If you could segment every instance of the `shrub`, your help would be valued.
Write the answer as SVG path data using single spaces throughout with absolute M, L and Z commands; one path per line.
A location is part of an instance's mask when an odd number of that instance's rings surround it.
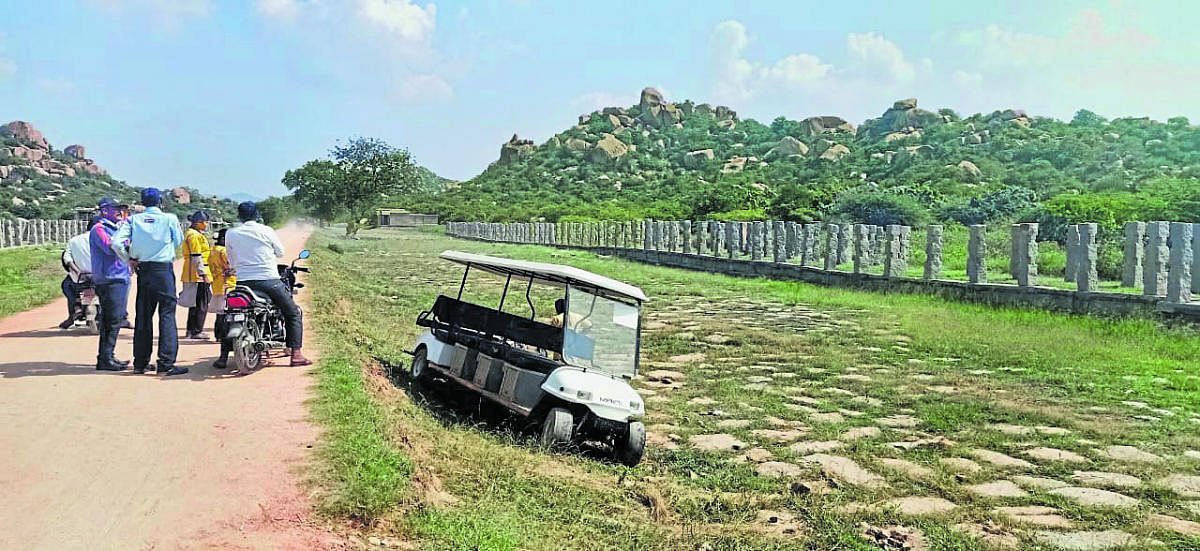
M 886 225 L 897 224 L 911 226 L 921 226 L 927 219 L 926 210 L 912 198 L 884 192 L 869 192 L 856 195 L 844 195 L 837 200 L 831 210 L 835 217 L 849 222 L 876 225 Z

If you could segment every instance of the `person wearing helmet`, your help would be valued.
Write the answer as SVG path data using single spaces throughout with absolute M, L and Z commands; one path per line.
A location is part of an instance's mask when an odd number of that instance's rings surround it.
M 89 265 L 97 295 L 100 300 L 100 318 L 97 324 L 100 333 L 96 369 L 102 371 L 121 371 L 128 365 L 128 361 L 118 360 L 114 354 L 121 322 L 125 315 L 131 274 L 127 261 L 114 251 L 113 247 L 120 232 L 126 225 L 124 221 L 127 208 L 111 198 L 104 198 L 99 203 L 100 219 L 92 228 L 89 234 Z
M 188 308 L 186 327 L 186 339 L 208 340 L 203 332 L 212 295 L 210 271 L 208 265 L 210 246 L 207 238 L 204 233 L 207 229 L 209 218 L 208 214 L 201 210 L 194 213 L 187 218 L 191 225 L 185 230 L 182 253 L 183 265 L 181 276 L 182 290 L 180 297 L 180 305 Z

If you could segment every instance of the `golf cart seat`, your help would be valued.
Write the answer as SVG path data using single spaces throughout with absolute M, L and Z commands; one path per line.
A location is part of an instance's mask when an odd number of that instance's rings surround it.
M 476 347 L 494 357 L 502 357 L 514 365 L 541 371 L 558 367 L 557 363 L 539 354 L 497 342 L 493 337 L 497 337 L 553 353 L 562 353 L 562 330 L 546 323 L 466 302 L 440 294 L 431 309 L 422 313 L 417 320 L 418 325 L 444 331 L 448 338 L 466 345 Z

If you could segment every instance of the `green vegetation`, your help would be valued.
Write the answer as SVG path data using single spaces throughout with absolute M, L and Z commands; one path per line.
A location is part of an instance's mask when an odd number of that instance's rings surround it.
M 676 104 L 682 114 L 679 128 L 674 125 L 613 125 L 612 108 L 585 116 L 581 123 L 522 154 L 494 163 L 478 176 L 439 195 L 412 198 L 404 205 L 414 210 L 440 213 L 446 220 L 509 221 L 588 219 L 764 219 L 923 223 L 927 221 L 969 224 L 1035 220 L 1046 225 L 1042 239 L 1062 241 L 1064 224 L 1096 222 L 1103 226 L 1102 240 L 1127 220 L 1172 220 L 1200 222 L 1200 129 L 1179 116 L 1163 123 L 1143 118 L 1106 119 L 1083 109 L 1070 123 L 1009 110 L 961 117 L 946 108 L 936 113 L 897 106 L 853 132 L 844 127 L 813 131 L 808 123 L 779 118 L 767 125 L 751 120 L 722 121 L 689 101 Z M 614 160 L 596 154 L 595 144 L 607 133 L 634 149 Z M 805 154 L 788 155 L 774 151 L 785 138 L 803 141 Z M 635 106 L 619 110 L 637 121 L 643 108 Z M 711 148 L 713 161 L 687 154 Z M 841 155 L 821 155 L 842 146 L 849 150 Z
M 331 465 L 323 478 L 332 512 L 370 520 L 369 533 L 410 538 L 429 549 L 871 549 L 859 535 L 862 521 L 877 526 L 900 523 L 921 529 L 931 550 L 985 549 L 982 542 L 954 527 L 995 521 L 994 528 L 1034 549 L 1033 531 L 996 515 L 995 505 L 1049 505 L 1079 530 L 1119 530 L 1164 542 L 1168 549 L 1193 549 L 1198 541 L 1141 523 L 1148 512 L 1200 520 L 1184 500 L 1158 482 L 1164 475 L 1195 473 L 1182 452 L 1200 449 L 1194 366 L 1200 347 L 1194 328 L 1164 328 L 1147 319 L 1111 320 L 947 302 L 932 296 L 876 294 L 788 282 L 742 279 L 649 266 L 577 251 L 451 240 L 435 234 L 379 229 L 351 242 L 326 229 L 312 238 L 314 314 L 328 356 L 321 367 L 319 411 L 341 411 L 369 444 L 370 469 L 349 460 Z M 517 420 L 496 417 L 447 385 L 414 392 L 405 377 L 386 374 L 405 368 L 419 328 L 412 321 L 436 296 L 456 290 L 462 270 L 435 257 L 445 248 L 567 264 L 639 285 L 653 298 L 646 306 L 642 372 L 663 368 L 684 374 L 675 390 L 637 381 L 646 391 L 651 443 L 646 460 L 633 470 L 576 454 L 553 454 L 539 448 Z M 1071 482 L 1074 470 L 1117 471 L 1143 480 L 1137 488 L 1109 488 L 1139 501 L 1135 510 L 1086 507 L 1036 488 L 1017 498 L 984 498 L 968 487 L 1022 473 Z M 764 430 L 797 431 L 796 442 L 841 442 L 829 454 L 847 457 L 884 480 L 877 488 L 847 483 L 806 492 L 790 482 L 823 480 L 819 470 L 802 462 L 804 454 Z M 699 451 L 688 438 L 724 432 L 801 469 L 793 479 L 757 475 L 757 460 L 735 461 L 744 451 Z M 905 496 L 939 496 L 958 505 L 953 511 L 917 517 L 897 515 L 881 504 Z M 1130 445 L 1165 459 L 1134 464 L 1109 458 L 1100 451 L 1111 445 Z M 983 448 L 1032 462 L 1032 467 L 1011 470 L 990 465 L 973 454 Z M 1081 454 L 1085 465 L 1039 460 L 1027 453 L 1035 445 Z M 495 305 L 504 280 L 486 280 L 467 289 L 470 300 Z M 902 459 L 929 470 L 929 477 L 908 476 L 885 467 L 883 460 Z M 794 515 L 798 533 L 787 534 L 763 515 Z M 955 472 L 949 458 L 971 458 L 983 467 L 977 472 Z M 840 440 L 852 429 L 881 428 L 877 436 Z M 900 449 L 888 443 L 939 437 L 947 439 Z M 371 508 L 341 507 L 351 492 Z M 339 444 L 338 428 L 325 450 L 353 449 Z M 362 404 L 346 410 L 334 402 Z M 880 420 L 901 415 L 891 426 Z
M 42 305 L 61 295 L 60 283 L 64 274 L 60 260 L 62 249 L 54 246 L 39 246 L 8 249 L 0 249 L 0 319 L 25 310 Z

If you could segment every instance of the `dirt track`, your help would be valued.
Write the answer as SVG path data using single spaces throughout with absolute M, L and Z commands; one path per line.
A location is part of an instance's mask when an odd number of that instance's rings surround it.
M 341 546 L 335 538 L 307 522 L 310 506 L 300 485 L 301 469 L 318 432 L 305 418 L 311 380 L 304 369 L 287 368 L 286 359 L 275 355 L 272 366 L 245 377 L 231 377 L 209 366 L 219 352 L 217 343 L 181 340 L 178 365 L 190 368 L 190 374 L 175 377 L 94 371 L 97 339 L 81 330 L 60 330 L 56 326 L 65 314 L 65 300 L 0 320 L 0 504 L 0 549 L 121 549 L 238 548 L 305 549 Z M 311 230 L 290 225 L 279 232 L 290 256 L 297 254 Z M 122 330 L 116 353 L 119 359 L 132 359 L 132 331 Z M 186 309 L 177 310 L 180 331 L 184 326 Z M 306 338 L 306 353 L 315 356 L 311 338 Z M 134 296 L 129 300 L 131 320 Z

